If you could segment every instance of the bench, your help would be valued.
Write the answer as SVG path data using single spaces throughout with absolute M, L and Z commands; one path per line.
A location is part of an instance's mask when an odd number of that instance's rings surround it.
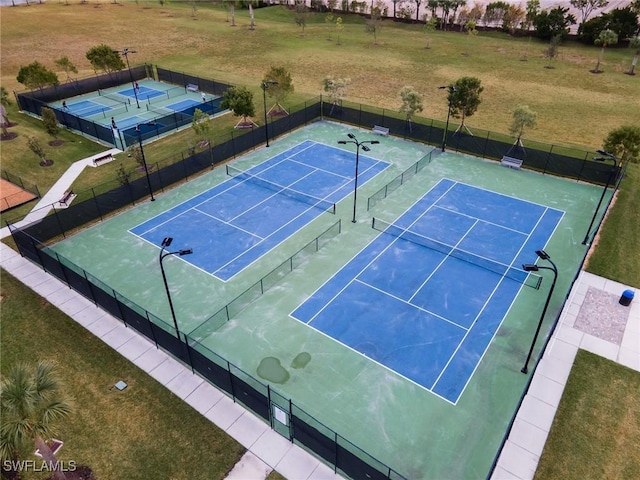
M 65 191 L 63 195 L 59 201 L 60 206 L 64 206 L 66 207 L 75 196 L 74 192 L 71 190 L 67 190 L 69 191 Z
M 186 90 L 189 91 L 194 92 L 198 92 L 199 90 L 199 89 L 198 85 L 192 84 L 187 84 L 186 86 Z
M 109 162 L 115 159 L 114 158 L 114 157 L 109 153 L 101 156 L 96 157 L 93 159 L 93 163 L 96 167 L 102 162 Z
M 389 128 L 381 126 L 376 125 L 372 128 L 372 132 L 383 136 L 388 136 L 389 132 Z
M 514 157 L 503 156 L 501 160 L 501 165 L 512 168 L 516 169 L 520 169 L 522 165 L 523 161 L 522 159 L 512 158 Z

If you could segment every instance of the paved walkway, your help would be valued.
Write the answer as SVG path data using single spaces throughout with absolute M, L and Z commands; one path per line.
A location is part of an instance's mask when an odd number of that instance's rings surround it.
M 249 450 L 226 478 L 234 480 L 263 480 L 272 469 L 291 480 L 340 479 L 330 468 L 300 447 L 291 443 L 251 413 L 143 337 L 103 310 L 5 245 L 0 243 L 0 265 L 27 286 L 56 306 L 99 338 L 161 383 Z M 533 477 L 574 359 L 579 348 L 590 351 L 636 370 L 640 372 L 640 297 L 625 308 L 617 303 L 621 293 L 630 287 L 582 271 L 570 294 L 555 332 L 534 375 L 530 388 L 523 402 L 491 480 L 529 480 Z M 93 156 L 73 164 L 20 225 L 27 225 L 41 219 L 60 198 L 86 166 L 92 166 Z M 6 226 L 0 232 L 1 239 L 10 234 Z
M 536 370 L 529 390 L 519 410 L 511 431 L 491 480 L 528 480 L 533 478 L 574 360 L 578 349 L 584 349 L 640 372 L 640 299 L 636 298 L 627 308 L 617 303 L 622 293 L 630 287 L 583 271 L 574 285 L 560 318 L 559 323 Z

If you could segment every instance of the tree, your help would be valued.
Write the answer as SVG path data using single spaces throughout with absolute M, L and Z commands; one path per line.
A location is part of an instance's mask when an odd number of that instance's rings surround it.
M 430 18 L 430 19 L 425 22 L 425 26 L 424 27 L 426 34 L 426 40 L 427 40 L 425 48 L 428 49 L 430 48 L 430 41 L 431 35 L 436 29 L 437 20 L 433 17 Z
M 374 38 L 374 45 L 377 45 L 377 37 L 380 32 L 382 28 L 382 11 L 384 7 L 382 0 L 377 0 L 371 11 L 370 19 L 366 23 L 366 32 L 372 34 Z
M 327 0 L 327 6 L 332 13 L 333 13 L 335 9 L 338 2 L 338 0 Z
M 399 111 L 404 114 L 410 133 L 412 130 L 412 118 L 415 114 L 423 111 L 423 104 L 422 99 L 417 91 L 411 86 L 405 86 L 400 90 L 399 95 L 402 101 L 402 105 Z
M 205 113 L 200 109 L 196 108 L 193 115 L 192 125 L 191 126 L 199 141 L 201 146 L 206 146 L 211 127 L 210 126 L 209 115 Z
M 572 6 L 580 12 L 582 16 L 580 23 L 584 23 L 588 18 L 594 9 L 598 9 L 606 7 L 609 3 L 609 0 L 570 0 L 569 2 L 571 6 Z
M 230 109 L 236 117 L 242 117 L 236 126 L 236 128 L 247 128 L 256 124 L 247 117 L 255 116 L 255 106 L 253 102 L 253 94 L 246 87 L 240 86 L 233 86 L 224 91 L 223 95 L 223 99 L 220 105 L 221 109 Z
M 419 19 L 419 13 L 420 7 L 422 3 L 422 0 L 413 0 L 413 1 L 416 5 L 416 13 L 415 17 L 416 23 Z
M 337 19 L 336 17 L 336 32 L 338 32 L 338 39 L 337 37 L 336 42 L 339 46 L 341 42 L 340 39 L 340 33 L 341 35 L 343 28 L 344 30 L 344 25 L 342 25 L 342 17 L 338 17 Z
M 465 27 L 466 32 L 467 30 L 467 35 L 468 41 L 466 42 L 466 46 L 469 47 L 472 38 L 476 36 L 477 36 L 478 32 L 476 28 L 476 24 L 475 20 L 471 19 L 466 22 Z M 465 52 L 463 52 L 463 55 L 468 56 L 469 54 L 469 48 L 467 48 Z
M 46 154 L 39 142 L 35 137 L 29 137 L 27 143 L 30 150 L 38 157 L 40 161 L 39 165 L 43 167 L 50 166 L 54 163 L 52 160 L 46 160 Z
M 636 163 L 640 162 L 640 125 L 625 125 L 610 131 L 604 141 L 603 148 L 608 152 L 613 154 L 622 162 L 627 161 Z
M 308 14 L 308 8 L 304 1 L 296 0 L 295 11 L 295 23 L 300 27 L 302 31 L 302 36 L 304 33 L 307 21 Z
M 350 82 L 350 78 L 335 78 L 332 76 L 327 76 L 322 80 L 323 86 L 323 90 L 328 93 L 330 99 L 332 104 L 330 114 L 332 113 L 334 108 L 342 99 L 346 94 L 347 88 Z
M 57 141 L 58 135 L 60 131 L 60 127 L 54 112 L 51 108 L 43 107 L 41 111 L 43 125 L 47 133 L 51 136 Z M 56 144 L 55 142 L 52 144 Z
M 512 135 L 517 135 L 516 145 L 522 146 L 521 139 L 525 128 L 531 128 L 535 127 L 537 114 L 536 112 L 532 110 L 526 105 L 518 105 L 513 112 L 512 117 L 512 123 L 509 128 L 509 133 Z
M 637 64 L 638 58 L 640 55 L 640 36 L 636 36 L 630 39 L 629 46 L 630 48 L 635 50 L 634 56 L 631 65 L 630 70 L 624 73 L 631 75 L 635 75 L 635 68 Z
M 0 104 L 6 107 L 10 106 L 11 105 L 11 101 L 7 90 L 4 86 L 0 86 Z
M 325 19 L 325 23 L 327 24 L 328 30 L 328 35 L 327 40 L 332 40 L 331 34 L 333 29 L 335 25 L 334 21 L 334 17 L 332 13 L 330 12 L 326 14 Z
M 26 66 L 21 66 L 21 67 L 17 76 L 17 81 L 30 89 L 41 89 L 48 86 L 55 85 L 59 83 L 57 75 L 52 71 L 48 69 L 38 61 L 35 61 Z
M 548 69 L 553 69 L 552 62 L 557 56 L 560 44 L 562 40 L 562 35 L 558 34 L 558 35 L 553 36 L 550 40 L 549 46 L 547 48 L 544 52 L 545 57 L 548 59 L 548 64 L 544 67 Z
M 528 0 L 526 4 L 526 10 L 524 26 L 526 31 L 530 30 L 540 10 L 540 0 Z
M 601 49 L 595 69 L 590 71 L 593 73 L 600 73 L 602 72 L 599 68 L 604 55 L 605 48 L 609 45 L 614 45 L 618 43 L 618 34 L 612 30 L 608 29 L 604 29 L 600 34 L 598 38 L 594 43 L 597 45 L 601 45 Z
M 550 39 L 556 35 L 561 35 L 564 39 L 569 33 L 569 26 L 575 24 L 576 22 L 575 16 L 569 13 L 569 9 L 560 6 L 548 11 L 542 11 L 534 18 L 534 25 L 537 37 L 544 39 Z
M 85 56 L 89 60 L 95 72 L 102 71 L 108 73 L 121 70 L 125 68 L 125 64 L 121 57 L 119 52 L 107 45 L 102 44 L 93 47 L 87 51 Z
M 481 102 L 480 94 L 485 89 L 481 85 L 480 79 L 473 77 L 462 77 L 453 84 L 453 88 L 449 89 L 448 99 L 451 107 L 451 115 L 455 118 L 461 118 L 461 124 L 458 130 L 466 128 L 464 124 L 466 118 L 473 115 L 476 111 Z
M 501 1 L 496 1 L 490 3 L 486 6 L 484 18 L 483 18 L 485 25 L 500 23 L 500 25 L 503 21 L 504 16 L 506 12 L 510 7 L 508 3 Z
M 71 81 L 70 73 L 78 74 L 78 71 L 76 67 L 70 60 L 67 56 L 64 56 L 59 59 L 55 60 L 55 64 L 61 69 L 65 72 L 67 78 L 67 82 Z
M 47 441 L 57 435 L 58 424 L 72 413 L 72 407 L 61 395 L 61 387 L 52 362 L 40 361 L 35 367 L 24 364 L 14 365 L 0 382 L 0 408 L 2 412 L 0 427 L 1 447 L 0 458 L 14 458 L 30 445 L 35 445 L 42 455 L 43 460 L 55 466 L 54 479 L 66 479 Z
M 263 78 L 263 84 L 265 83 L 269 85 L 266 91 L 266 95 L 275 100 L 275 105 L 271 108 L 270 113 L 274 115 L 288 114 L 282 105 L 287 97 L 294 92 L 294 88 L 290 72 L 284 66 L 274 67 L 273 65 Z
M 509 5 L 503 16 L 503 22 L 502 26 L 503 30 L 507 31 L 511 34 L 513 34 L 518 26 L 525 20 L 526 14 L 525 10 L 522 7 L 514 5 Z

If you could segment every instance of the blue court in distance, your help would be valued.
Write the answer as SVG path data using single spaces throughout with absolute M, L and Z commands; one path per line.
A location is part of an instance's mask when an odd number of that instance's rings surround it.
M 443 179 L 392 224 L 374 220 L 374 226 L 382 232 L 334 276 L 293 312 L 292 316 L 452 403 L 456 403 L 523 285 L 539 286 L 538 279 L 521 270 L 521 264 L 535 262 L 535 250 L 544 248 L 563 216 L 562 211 L 450 180 Z

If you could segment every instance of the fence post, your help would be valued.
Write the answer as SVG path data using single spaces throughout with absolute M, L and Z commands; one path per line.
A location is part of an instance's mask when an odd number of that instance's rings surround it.
M 103 217 L 100 210 L 99 204 L 97 200 L 97 198 L 95 194 L 94 188 L 92 186 L 91 190 L 94 201 L 96 205 L 96 209 L 100 218 L 100 221 L 103 221 Z
M 553 148 L 553 145 L 551 145 L 548 153 L 547 160 L 545 163 L 544 169 L 543 170 L 543 174 L 547 174 L 546 173 L 549 163 L 550 162 Z

